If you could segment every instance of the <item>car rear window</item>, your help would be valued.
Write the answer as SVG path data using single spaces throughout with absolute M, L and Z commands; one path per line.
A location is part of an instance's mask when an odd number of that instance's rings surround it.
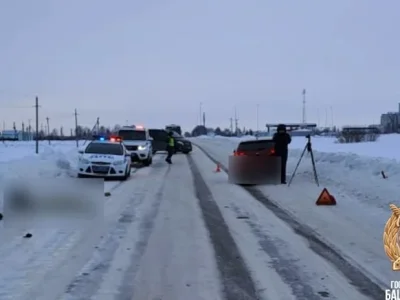
M 170 125 L 168 127 L 167 125 L 165 129 L 168 131 L 174 131 L 180 134 L 181 134 L 181 128 L 180 126 Z
M 87 147 L 85 151 L 85 153 L 94 154 L 116 155 L 123 155 L 124 151 L 122 145 L 118 143 L 114 144 L 110 143 L 90 143 Z
M 149 134 L 154 140 L 158 141 L 160 140 L 165 141 L 167 139 L 168 135 L 166 130 L 158 129 L 151 129 L 149 130 Z
M 178 133 L 174 131 L 172 131 L 174 139 L 175 138 L 183 138 L 182 135 L 181 135 Z
M 252 141 L 249 141 L 241 142 L 239 145 L 237 150 L 240 151 L 258 151 L 267 150 L 273 148 L 275 144 L 274 144 L 273 140 L 256 140 Z
M 119 130 L 118 135 L 119 136 L 124 140 L 146 140 L 146 132 L 143 130 Z

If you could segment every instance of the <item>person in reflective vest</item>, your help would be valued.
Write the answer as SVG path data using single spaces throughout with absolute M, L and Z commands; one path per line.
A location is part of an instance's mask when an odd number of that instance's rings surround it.
M 172 163 L 171 158 L 175 151 L 175 141 L 173 137 L 173 133 L 171 132 L 168 133 L 167 144 L 167 150 L 168 154 L 165 160 L 166 162 L 170 164 Z

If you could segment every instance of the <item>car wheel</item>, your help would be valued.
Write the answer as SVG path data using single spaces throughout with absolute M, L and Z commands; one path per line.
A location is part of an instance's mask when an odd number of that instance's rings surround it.
M 144 167 L 145 166 L 150 166 L 151 162 L 152 164 L 152 160 L 153 159 L 149 158 L 147 159 L 143 162 Z
M 129 176 L 128 169 L 126 169 L 124 176 L 121 177 L 121 181 L 126 181 L 127 180 Z
M 188 154 L 192 151 L 185 151 L 182 153 L 187 154 Z
M 83 178 L 86 177 L 82 174 L 78 173 L 77 177 L 79 178 Z

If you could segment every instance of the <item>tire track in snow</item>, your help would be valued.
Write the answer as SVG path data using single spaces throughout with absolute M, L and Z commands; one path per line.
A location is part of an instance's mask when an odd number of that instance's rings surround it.
M 324 240 L 310 227 L 300 222 L 291 214 L 267 198 L 257 187 L 249 186 L 242 186 L 247 192 L 279 218 L 286 223 L 293 229 L 295 233 L 304 238 L 309 242 L 309 246 L 311 250 L 324 259 L 329 262 L 339 270 L 349 281 L 356 288 L 364 295 L 373 299 L 380 299 L 384 293 L 383 289 L 349 261 L 341 252 Z M 211 154 L 198 144 L 194 145 L 203 152 L 210 160 L 219 165 L 224 172 L 228 173 L 228 168 L 215 158 Z
M 230 232 L 228 227 L 217 205 L 194 160 L 188 154 L 187 158 L 192 172 L 194 185 L 196 193 L 203 215 L 204 220 L 212 242 L 216 256 L 217 264 L 221 277 L 223 285 L 223 291 L 227 300 L 253 300 L 260 299 L 257 293 L 256 288 L 249 271 Z
M 271 259 L 271 264 L 276 273 L 281 277 L 296 298 L 297 299 L 318 300 L 322 299 L 321 295 L 326 294 L 326 298 L 332 298 L 326 291 L 315 292 L 313 287 L 308 283 L 314 280 L 306 275 L 301 269 L 297 268 L 298 264 L 298 260 L 291 255 L 286 254 L 282 249 L 287 249 L 288 245 L 282 240 L 269 236 L 264 232 L 263 232 L 261 227 L 250 219 L 244 220 L 251 229 L 251 232 L 256 236 L 262 249 Z M 230 206 L 233 211 L 239 216 L 244 215 L 236 205 L 232 204 Z
M 138 216 L 136 209 L 143 204 L 147 197 L 146 188 L 149 188 L 150 182 L 146 185 L 136 199 L 133 197 L 120 215 L 116 225 L 109 230 L 107 235 L 97 247 L 91 260 L 83 267 L 81 271 L 68 286 L 63 297 L 60 299 L 67 300 L 86 300 L 94 298 L 99 299 L 104 296 L 108 299 L 132 299 L 132 285 L 133 277 L 136 273 L 138 265 L 137 264 L 146 249 L 147 244 L 162 198 L 162 192 L 165 182 L 163 180 L 149 211 L 143 216 Z M 122 278 L 122 282 L 116 282 L 119 286 L 113 286 L 114 292 L 106 295 L 98 293 L 105 276 L 110 272 L 111 265 L 122 240 L 128 238 L 129 229 L 135 222 L 139 222 L 138 229 L 140 232 L 140 237 L 136 244 L 131 257 L 132 258 L 128 269 L 124 274 Z M 161 162 L 154 165 L 149 175 L 159 173 Z M 162 177 L 167 176 L 170 169 L 168 166 L 163 173 Z M 118 294 L 113 294 L 119 289 Z

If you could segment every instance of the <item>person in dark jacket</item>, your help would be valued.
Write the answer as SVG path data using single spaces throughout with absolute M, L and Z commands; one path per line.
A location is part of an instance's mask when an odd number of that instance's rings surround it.
M 275 151 L 276 155 L 281 157 L 281 182 L 282 184 L 286 184 L 286 167 L 288 156 L 288 146 L 291 142 L 291 136 L 287 133 L 286 129 L 286 125 L 282 124 L 279 124 L 277 128 L 277 132 L 273 135 L 273 140 L 275 144 Z
M 175 147 L 175 141 L 173 137 L 173 133 L 171 131 L 168 133 L 167 144 L 167 150 L 168 154 L 165 160 L 167 163 L 172 164 L 171 158 L 174 153 Z

